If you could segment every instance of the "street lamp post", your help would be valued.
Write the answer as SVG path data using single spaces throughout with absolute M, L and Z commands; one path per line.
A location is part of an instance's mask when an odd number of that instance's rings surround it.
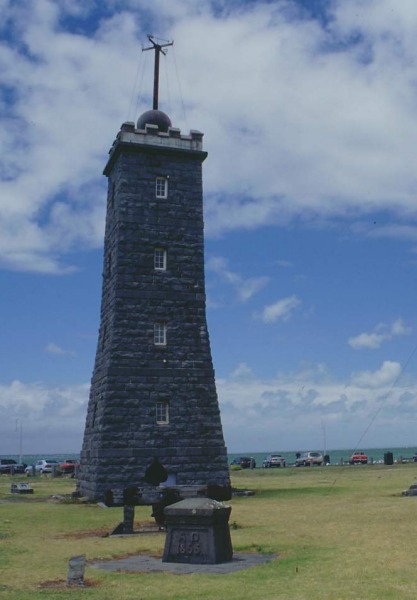
M 22 451 L 22 419 L 17 417 L 16 422 L 16 431 L 18 431 L 19 437 L 19 463 L 22 463 L 23 454 Z

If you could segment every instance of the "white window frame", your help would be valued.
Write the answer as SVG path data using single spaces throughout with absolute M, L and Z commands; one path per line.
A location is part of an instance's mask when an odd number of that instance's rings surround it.
M 155 191 L 157 199 L 158 198 L 167 198 L 168 196 L 168 178 L 166 177 L 157 177 L 156 180 Z
M 167 401 L 158 401 L 157 400 L 155 409 L 156 411 L 156 423 L 162 425 L 170 424 L 169 423 L 169 402 Z
M 167 326 L 166 322 L 162 321 L 156 321 L 154 324 L 154 344 L 158 346 L 166 346 L 167 342 Z
M 166 249 L 165 249 L 161 247 L 156 247 L 154 250 L 154 269 L 157 270 L 161 271 L 165 271 L 167 267 L 167 256 Z

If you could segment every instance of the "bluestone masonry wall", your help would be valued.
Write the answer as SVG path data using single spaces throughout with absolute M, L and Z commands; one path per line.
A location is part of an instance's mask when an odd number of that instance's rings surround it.
M 180 485 L 230 484 L 226 452 L 223 436 L 206 320 L 204 265 L 202 166 L 206 154 L 202 149 L 202 134 L 193 131 L 187 137 L 172 127 L 166 134 L 149 125 L 143 130 L 136 130 L 133 123 L 124 123 L 112 148 L 104 173 L 108 178 L 107 216 L 105 236 L 101 322 L 83 443 L 79 476 L 79 491 L 92 499 L 103 499 L 106 490 L 141 484 L 146 469 L 155 456 L 166 467 L 173 481 Z M 155 345 L 154 340 L 154 322 L 166 325 L 166 345 Z M 165 270 L 154 269 L 154 248 L 165 249 L 167 262 Z M 168 423 L 156 423 L 156 402 L 168 404 Z M 165 178 L 168 186 L 167 198 L 156 197 L 156 178 Z

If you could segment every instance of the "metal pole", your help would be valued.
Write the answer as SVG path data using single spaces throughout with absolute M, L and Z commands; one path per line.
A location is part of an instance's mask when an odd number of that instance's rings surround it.
M 22 463 L 23 452 L 22 451 L 22 421 L 20 418 L 19 423 L 20 423 L 19 436 L 19 462 Z
M 158 111 L 159 93 L 159 65 L 161 46 L 155 43 L 155 52 L 154 75 L 154 80 L 153 103 L 153 109 Z
M 19 462 L 22 463 L 22 422 L 21 418 L 16 418 L 16 431 L 18 431 L 19 437 Z
M 153 109 L 158 111 L 159 97 L 159 71 L 160 53 L 166 54 L 165 48 L 173 45 L 173 42 L 168 42 L 164 44 L 157 44 L 154 40 L 153 36 L 149 35 L 148 34 L 148 38 L 152 45 L 151 47 L 146 48 L 142 48 L 142 51 L 155 50 L 154 75 L 154 79 L 153 102 Z

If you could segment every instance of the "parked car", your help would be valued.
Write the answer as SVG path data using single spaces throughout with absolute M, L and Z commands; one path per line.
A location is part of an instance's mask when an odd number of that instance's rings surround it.
M 59 463 L 55 460 L 42 459 L 37 461 L 34 465 L 26 467 L 25 472 L 28 475 L 32 475 L 34 467 L 36 473 L 51 473 L 55 469 L 59 469 Z
M 368 460 L 368 457 L 364 452 L 360 451 L 355 451 L 350 458 L 349 461 L 350 464 L 367 464 Z
M 324 461 L 324 458 L 321 452 L 313 451 L 309 451 L 301 454 L 297 457 L 295 462 L 295 466 L 305 466 L 322 465 Z
M 78 468 L 79 467 L 79 463 L 80 462 L 75 459 L 65 459 L 64 462 L 60 463 L 59 466 L 60 471 L 64 474 L 74 474 L 77 467 Z
M 286 467 L 286 461 L 284 457 L 282 455 L 278 454 L 272 454 L 268 456 L 267 456 L 263 462 L 262 465 L 263 468 L 282 467 Z
M 26 464 L 22 463 L 18 463 L 12 459 L 5 458 L 0 460 L 0 474 L 20 474 L 25 472 Z
M 234 459 L 231 463 L 231 465 L 237 465 L 241 467 L 242 469 L 249 468 L 251 467 L 251 463 L 253 463 L 252 466 L 256 468 L 256 463 L 253 458 L 249 457 L 239 457 Z

